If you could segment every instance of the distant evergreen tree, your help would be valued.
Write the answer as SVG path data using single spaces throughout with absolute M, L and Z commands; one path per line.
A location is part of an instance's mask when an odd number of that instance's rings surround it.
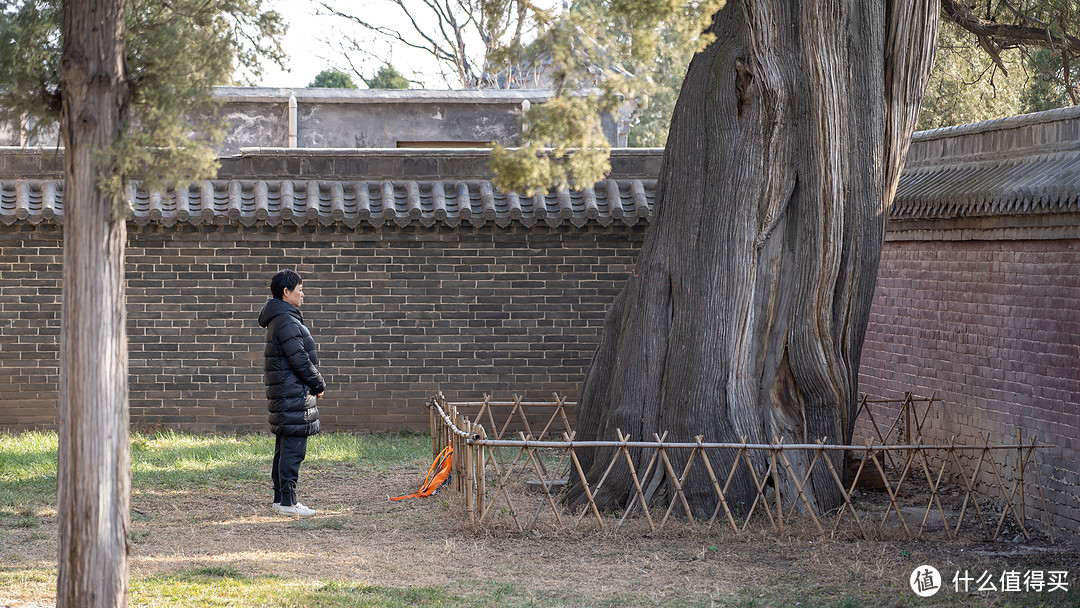
M 369 89 L 405 89 L 409 88 L 410 82 L 390 64 L 384 64 L 371 79 L 364 79 Z
M 332 69 L 326 69 L 319 73 L 315 78 L 308 86 L 308 88 L 325 88 L 354 89 L 358 88 L 349 75 L 339 70 L 331 68 Z
M 1061 84 L 1066 81 L 1061 60 L 1057 53 L 1050 49 L 1041 48 L 1035 50 L 1027 55 L 1026 67 L 1032 75 L 1020 98 L 1025 112 L 1034 112 L 1064 107 L 1072 104 L 1067 88 Z M 1080 76 L 1080 70 L 1070 65 L 1069 82 L 1075 82 Z
M 917 125 L 918 131 L 976 122 L 1014 115 L 1024 110 L 1020 99 L 1028 78 L 1023 68 L 1023 58 L 1017 49 L 1003 50 L 998 57 L 1008 71 L 1008 76 L 979 45 L 977 38 L 948 19 L 942 19 L 935 62 L 926 90 Z

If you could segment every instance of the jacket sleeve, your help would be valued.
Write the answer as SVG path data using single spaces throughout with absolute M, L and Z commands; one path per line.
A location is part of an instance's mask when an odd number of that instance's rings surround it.
M 320 373 L 311 358 L 310 354 L 306 348 L 299 321 L 289 319 L 278 326 L 278 336 L 282 351 L 290 366 L 301 380 L 310 388 L 313 394 L 318 394 L 323 392 L 325 388 L 325 383 Z

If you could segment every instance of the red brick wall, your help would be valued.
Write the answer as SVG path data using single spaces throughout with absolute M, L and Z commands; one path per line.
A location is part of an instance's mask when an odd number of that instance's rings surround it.
M 893 398 L 910 390 L 924 396 L 936 395 L 944 403 L 930 412 L 926 433 L 932 438 L 946 443 L 955 434 L 958 443 L 977 443 L 980 432 L 994 443 L 1013 443 L 1018 426 L 1024 429 L 1025 441 L 1037 434 L 1039 442 L 1057 446 L 1038 453 L 1047 498 L 1062 528 L 1080 529 L 1080 345 L 1080 240 L 1043 240 L 950 241 L 946 240 L 890 241 L 884 247 L 862 362 L 859 389 L 872 397 Z M 998 453 L 1007 464 L 1015 467 L 1016 453 Z M 1031 507 L 1037 497 L 1027 496 Z

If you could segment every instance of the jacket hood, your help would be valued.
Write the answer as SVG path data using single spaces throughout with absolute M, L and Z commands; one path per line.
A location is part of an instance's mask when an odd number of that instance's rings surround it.
M 269 298 L 264 304 L 258 318 L 259 325 L 266 328 L 276 316 L 283 314 L 291 314 L 303 322 L 303 318 L 298 308 L 282 300 L 274 298 Z

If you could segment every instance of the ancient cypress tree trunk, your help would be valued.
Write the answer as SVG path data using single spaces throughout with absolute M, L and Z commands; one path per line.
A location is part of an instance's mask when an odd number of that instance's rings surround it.
M 111 172 L 103 152 L 118 135 L 126 102 L 124 63 L 124 0 L 67 0 L 63 10 L 61 75 L 63 95 L 61 125 L 65 146 L 63 296 L 61 329 L 58 488 L 59 557 L 57 600 L 60 607 L 110 607 L 126 605 L 130 485 L 127 376 L 124 292 L 125 217 L 114 197 L 100 190 L 98 178 Z
M 686 441 L 701 433 L 707 441 L 792 442 L 850 442 L 855 412 L 858 368 L 890 203 L 932 62 L 937 30 L 938 0 L 731 0 L 713 18 L 716 41 L 692 60 L 677 102 L 657 188 L 656 213 L 634 271 L 608 315 L 602 340 L 587 375 L 578 410 L 580 440 L 615 439 L 616 428 L 640 441 L 667 430 L 669 440 Z M 697 466 L 688 498 L 697 515 L 711 515 L 717 500 L 703 468 Z M 808 490 L 819 508 L 835 505 L 839 496 L 825 466 L 816 466 Z M 597 499 L 603 507 L 625 506 L 633 487 L 628 474 L 607 480 Z M 595 484 L 611 459 L 611 452 L 597 451 L 584 457 L 585 476 Z M 748 474 L 734 478 L 728 502 L 748 504 L 755 492 Z M 731 466 L 731 454 L 709 454 L 722 480 Z M 567 499 L 572 506 L 584 500 L 578 483 Z M 791 462 L 800 477 L 810 461 Z M 793 486 L 781 492 L 794 499 Z M 638 453 L 639 472 L 646 460 Z

